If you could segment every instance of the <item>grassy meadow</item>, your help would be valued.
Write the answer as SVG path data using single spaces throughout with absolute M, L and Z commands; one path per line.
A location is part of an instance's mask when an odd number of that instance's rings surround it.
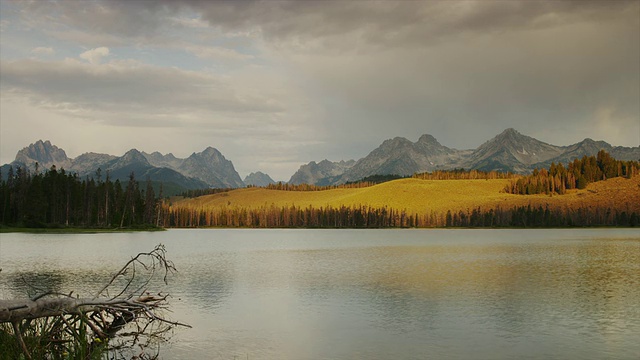
M 319 191 L 290 191 L 255 188 L 238 189 L 228 192 L 174 201 L 170 207 L 204 210 L 213 210 L 232 207 L 249 208 L 247 209 L 269 206 L 283 207 L 287 206 L 312 207 L 368 206 L 376 208 L 386 207 L 404 210 L 413 214 L 425 214 L 431 212 L 442 213 L 472 209 L 511 208 L 515 206 L 548 206 L 552 209 L 581 208 L 610 208 L 622 211 L 640 211 L 640 175 L 630 179 L 620 177 L 589 184 L 584 190 L 570 190 L 564 195 L 518 195 L 505 193 L 503 189 L 513 180 L 505 179 L 475 180 L 436 180 L 400 179 L 365 188 L 351 189 L 334 189 Z

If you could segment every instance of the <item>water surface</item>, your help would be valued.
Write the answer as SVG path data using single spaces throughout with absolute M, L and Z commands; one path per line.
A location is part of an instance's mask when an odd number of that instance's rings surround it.
M 163 358 L 262 359 L 640 359 L 640 230 L 629 229 L 529 230 L 173 230 L 157 233 L 83 234 L 0 234 L 0 298 L 22 297 L 37 288 L 91 295 L 136 253 L 151 250 L 157 243 L 164 243 L 179 272 L 170 279 L 168 287 L 157 283 L 158 290 L 172 294 L 170 318 L 191 324 L 193 329 L 179 329 L 162 352 Z

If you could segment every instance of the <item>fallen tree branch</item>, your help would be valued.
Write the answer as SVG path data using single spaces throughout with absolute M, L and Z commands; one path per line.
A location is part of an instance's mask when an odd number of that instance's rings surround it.
M 48 292 L 30 299 L 0 300 L 0 323 L 10 323 L 15 338 L 25 358 L 31 359 L 39 349 L 30 349 L 24 338 L 24 327 L 29 328 L 33 321 L 39 321 L 44 325 L 39 327 L 47 334 L 39 334 L 42 338 L 36 343 L 43 344 L 55 352 L 69 352 L 72 347 L 70 343 L 80 343 L 86 345 L 88 353 L 105 348 L 101 344 L 109 343 L 109 350 L 137 349 L 147 349 L 158 339 L 165 339 L 165 335 L 176 326 L 191 327 L 186 324 L 164 318 L 157 312 L 167 307 L 168 295 L 151 295 L 143 290 L 149 285 L 157 270 L 163 271 L 162 279 L 166 284 L 168 275 L 176 270 L 172 262 L 166 259 L 166 251 L 163 245 L 159 245 L 150 252 L 141 253 L 131 259 L 92 297 L 74 297 L 60 293 Z M 122 277 L 126 279 L 121 288 L 117 289 L 117 280 Z M 119 334 L 127 325 L 133 325 L 131 331 Z M 111 288 L 116 296 L 108 296 Z M 140 267 L 142 271 L 137 271 L 135 267 Z M 139 283 L 134 291 L 133 285 Z

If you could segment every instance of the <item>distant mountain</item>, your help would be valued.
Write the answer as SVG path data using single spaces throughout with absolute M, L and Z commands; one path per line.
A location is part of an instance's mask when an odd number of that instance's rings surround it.
M 319 170 L 320 166 L 314 162 L 301 166 L 289 182 L 322 185 L 340 184 L 351 181 L 357 181 L 373 175 L 411 175 L 415 173 L 458 168 L 521 173 L 528 173 L 537 168 L 548 167 L 552 162 L 566 164 L 576 158 L 587 156 L 595 156 L 599 150 L 603 149 L 619 160 L 640 160 L 640 147 L 615 147 L 605 142 L 588 139 L 570 146 L 560 146 L 552 145 L 522 134 L 510 127 L 474 150 L 457 150 L 441 145 L 433 136 L 426 134 L 422 136 L 414 143 L 402 137 L 398 137 L 384 141 L 380 146 L 348 168 L 331 168 L 331 175 Z
M 588 138 L 580 142 L 569 146 L 562 147 L 563 152 L 558 156 L 536 164 L 533 166 L 538 168 L 545 167 L 549 167 L 551 163 L 561 163 L 566 164 L 576 159 L 586 156 L 595 156 L 600 150 L 604 150 L 610 154 L 613 157 L 620 160 L 640 160 L 640 147 L 627 147 L 613 146 L 603 141 L 596 141 Z
M 177 170 L 185 159 L 178 159 L 171 153 L 163 155 L 157 151 L 149 154 L 142 152 L 143 155 L 147 160 L 150 164 L 156 167 L 165 167 Z
M 80 176 L 93 175 L 99 167 L 102 170 L 106 170 L 106 164 L 118 158 L 112 155 L 96 153 L 84 153 L 73 159 L 71 166 L 66 169 L 72 172 L 77 172 Z M 106 174 L 101 175 L 106 177 Z
M 552 162 L 565 164 L 583 156 L 593 156 L 603 149 L 619 160 L 640 160 L 640 147 L 628 147 L 612 146 L 606 142 L 587 139 L 573 145 L 563 146 L 552 145 L 522 134 L 514 129 L 507 129 L 474 150 L 458 150 L 441 145 L 432 135 L 422 135 L 416 142 L 400 137 L 386 140 L 362 159 L 336 162 L 325 160 L 318 162 L 313 161 L 301 166 L 291 177 L 288 183 L 297 184 L 333 185 L 356 181 L 375 175 L 396 175 L 405 176 L 421 172 L 459 168 L 469 169 L 507 171 L 518 173 L 529 173 L 535 168 L 547 168 Z M 148 178 L 156 185 L 163 182 L 166 195 L 201 188 L 235 188 L 244 187 L 245 183 L 262 186 L 274 182 L 269 176 L 259 172 L 250 174 L 243 182 L 230 160 L 226 159 L 217 149 L 210 147 L 185 159 L 178 158 L 171 154 L 164 155 L 158 152 L 146 153 L 133 149 L 119 157 L 107 154 L 85 153 L 74 159 L 67 157 L 66 152 L 47 141 L 40 140 L 18 151 L 14 162 L 0 166 L 1 177 L 6 178 L 10 167 L 20 167 L 35 171 L 37 162 L 39 171 L 43 171 L 53 166 L 81 176 L 94 176 L 99 167 L 104 180 L 107 170 L 111 179 L 125 181 L 132 171 L 140 182 Z
M 414 143 L 402 137 L 398 137 L 385 141 L 376 149 L 363 158 L 357 161 L 355 165 L 346 171 L 339 177 L 338 182 L 342 183 L 350 181 L 356 181 L 371 175 L 386 175 L 391 174 L 403 176 L 411 175 L 416 172 L 431 171 L 452 165 L 460 161 L 468 152 L 449 148 L 440 144 L 433 136 L 425 134 Z
M 108 171 L 111 180 L 127 181 L 132 171 L 137 181 L 151 180 L 155 185 L 164 184 L 164 194 L 169 195 L 176 194 L 191 189 L 199 189 L 213 187 L 245 187 L 230 161 L 226 160 L 218 150 L 210 147 L 199 153 L 195 153 L 186 159 L 179 159 L 171 154 L 163 155 L 157 152 L 148 154 L 132 149 L 120 157 L 106 154 L 90 153 L 85 153 L 74 159 L 68 158 L 63 150 L 53 145 L 48 141 L 38 141 L 19 151 L 14 162 L 1 166 L 2 175 L 5 179 L 9 171 L 9 167 L 13 167 L 15 172 L 17 167 L 27 168 L 31 171 L 35 171 L 35 164 L 38 163 L 38 171 L 44 171 L 54 165 L 59 169 L 64 169 L 70 173 L 77 173 L 80 177 L 95 176 L 97 170 L 101 168 L 101 176 L 104 180 Z
M 177 158 L 172 154 L 163 155 L 157 151 L 150 154 L 142 153 L 144 157 L 152 166 L 172 169 L 186 176 L 197 179 L 207 184 L 207 187 L 222 188 L 236 188 L 245 186 L 235 169 L 231 161 L 227 160 L 218 150 L 212 147 L 208 147 L 202 152 L 198 153 L 194 153 L 186 159 Z
M 295 185 L 304 183 L 308 184 L 325 185 L 336 182 L 338 178 L 355 164 L 355 160 L 332 162 L 326 159 L 318 163 L 314 161 L 301 166 L 297 172 L 290 178 L 289 183 Z
M 531 171 L 531 166 L 559 156 L 564 152 L 563 148 L 545 143 L 528 136 L 523 135 L 510 127 L 492 139 L 483 144 L 471 153 L 468 157 L 459 164 L 461 168 L 488 171 L 496 170 L 495 171 L 525 173 Z
M 246 176 L 243 182 L 247 186 L 251 186 L 249 185 L 263 187 L 272 184 L 277 183 L 268 175 L 259 171 L 257 172 L 253 172 Z
M 615 146 L 610 150 L 610 155 L 616 159 L 629 161 L 630 160 L 640 161 L 640 146 L 636 147 L 629 147 Z
M 71 165 L 71 161 L 66 155 L 65 151 L 51 144 L 50 141 L 44 141 L 40 140 L 18 151 L 14 162 L 22 164 L 31 170 L 35 170 L 35 164 L 38 163 L 38 167 L 40 171 L 47 169 L 54 165 L 59 168 L 63 167 L 67 168 Z
M 143 154 L 139 151 L 135 149 L 131 149 L 121 157 L 112 157 L 111 160 L 101 164 L 102 176 L 106 177 L 106 172 L 108 172 L 111 179 L 116 180 L 124 181 L 128 180 L 132 172 L 138 181 L 145 181 L 148 179 L 155 182 L 166 183 L 171 184 L 171 188 L 177 187 L 184 190 L 189 189 L 199 189 L 208 187 L 207 184 L 199 180 L 187 177 L 172 169 L 161 167 L 156 167 L 150 164 Z M 96 168 L 85 175 L 93 175 L 97 169 Z M 99 154 L 104 158 L 106 158 L 103 154 Z
M 183 174 L 201 180 L 215 188 L 237 188 L 245 186 L 235 169 L 231 161 L 227 160 L 217 149 L 210 147 L 199 153 L 194 153 L 182 162 L 178 169 Z

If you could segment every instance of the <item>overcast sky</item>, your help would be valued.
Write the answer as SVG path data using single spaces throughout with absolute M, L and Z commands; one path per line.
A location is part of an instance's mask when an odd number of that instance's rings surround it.
M 461 149 L 474 148 L 509 127 L 554 145 L 569 145 L 588 137 L 617 145 L 638 146 L 640 142 L 640 1 L 291 1 L 39 1 L 13 2 L 0 2 L 0 163 L 12 162 L 18 150 L 40 139 L 51 141 L 73 158 L 86 151 L 120 155 L 132 148 L 185 157 L 212 145 L 232 161 L 242 177 L 255 170 L 269 173 L 275 180 L 288 180 L 301 164 L 314 160 L 360 159 L 389 137 L 402 136 L 416 142 L 421 134 L 433 134 L 443 145 Z

